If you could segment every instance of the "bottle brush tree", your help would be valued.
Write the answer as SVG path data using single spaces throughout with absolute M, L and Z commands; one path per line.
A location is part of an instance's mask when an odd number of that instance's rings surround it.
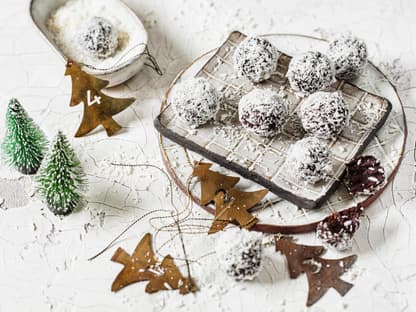
M 75 153 L 65 135 L 59 132 L 54 141 L 36 180 L 36 190 L 42 196 L 48 207 L 55 215 L 68 215 L 77 207 L 82 199 L 86 184 L 86 177 L 82 167 Z
M 9 165 L 15 168 L 24 174 L 35 174 L 38 170 L 44 157 L 48 143 L 46 137 L 40 129 L 29 116 L 18 100 L 12 99 L 9 103 L 6 115 L 6 135 L 1 146 L 2 151 L 5 159 Z

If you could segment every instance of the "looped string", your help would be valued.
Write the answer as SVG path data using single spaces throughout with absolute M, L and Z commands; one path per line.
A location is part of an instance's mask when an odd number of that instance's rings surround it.
M 148 63 L 144 63 L 144 65 L 149 67 L 153 69 L 158 75 L 162 76 L 164 74 L 163 73 L 160 67 L 157 62 L 156 58 L 149 52 L 148 45 L 143 43 L 141 43 L 134 46 L 124 53 L 123 54 L 117 61 L 113 66 L 105 68 L 101 68 L 91 65 L 83 63 L 78 63 L 81 65 L 93 70 L 100 71 L 105 71 L 112 70 L 123 67 L 127 65 L 131 62 L 132 59 L 135 59 L 143 55 L 147 55 L 146 56 L 150 62 L 150 64 Z M 125 60 L 127 56 L 132 51 L 141 46 L 145 46 L 144 50 L 140 53 L 135 55 L 127 60 Z
M 186 211 L 190 206 L 192 201 L 188 193 L 188 202 L 187 206 L 184 210 L 180 211 L 174 202 L 174 197 L 173 193 L 174 191 L 173 184 L 168 174 L 162 169 L 154 165 L 150 164 L 127 164 L 111 163 L 112 166 L 127 167 L 148 167 L 156 169 L 164 175 L 168 179 L 170 188 L 170 200 L 171 204 L 175 211 L 173 212 L 169 210 L 165 209 L 159 209 L 153 210 L 136 219 L 129 225 L 98 253 L 87 260 L 91 261 L 95 259 L 104 253 L 108 250 L 126 233 L 138 223 L 145 218 L 157 212 L 163 212 L 169 214 L 166 216 L 158 217 L 157 219 L 173 218 L 174 220 L 173 225 L 177 226 L 179 232 L 179 236 L 181 241 L 188 273 L 190 275 L 189 261 L 188 261 L 186 252 L 183 240 L 182 232 L 179 223 L 187 219 L 191 212 L 192 211 Z M 182 213 L 186 213 L 186 217 L 181 218 Z M 156 236 L 160 229 L 159 229 L 154 237 L 156 241 Z
M 150 60 L 150 65 L 149 63 L 145 63 L 144 65 L 149 67 L 153 69 L 160 77 L 161 75 L 162 77 L 163 73 L 158 63 L 157 62 L 156 58 L 149 52 L 148 46 L 146 46 L 144 53 L 146 55 L 147 55 L 149 62 Z

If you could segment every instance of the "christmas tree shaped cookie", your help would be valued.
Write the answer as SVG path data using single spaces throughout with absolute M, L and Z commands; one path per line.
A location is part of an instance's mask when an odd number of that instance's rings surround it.
M 74 137 L 80 137 L 84 136 L 92 131 L 100 125 L 102 125 L 106 131 L 108 136 L 112 136 L 122 128 L 112 117 L 128 108 L 131 104 L 135 102 L 135 98 L 125 98 L 123 99 L 110 97 L 101 91 L 108 86 L 109 82 L 95 77 L 84 72 L 79 64 L 72 61 L 68 61 L 66 69 L 65 75 L 70 76 L 72 81 L 72 92 L 70 106 L 75 106 L 83 103 L 84 110 L 82 120 L 78 130 Z
M 12 166 L 24 174 L 35 174 L 38 170 L 44 157 L 47 146 L 47 140 L 43 133 L 29 116 L 17 99 L 12 99 L 9 103 L 6 115 L 6 120 L 7 132 L 1 147 L 4 156 L 9 165 Z
M 85 189 L 86 179 L 83 169 L 75 153 L 67 139 L 60 131 L 53 143 L 45 163 L 41 169 L 39 175 L 36 180 L 36 189 L 43 198 L 50 210 L 56 215 L 68 215 L 76 208 L 82 199 L 82 194 Z

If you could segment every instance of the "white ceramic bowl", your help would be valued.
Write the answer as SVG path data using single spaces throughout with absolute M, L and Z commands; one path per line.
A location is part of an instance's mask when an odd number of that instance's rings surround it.
M 148 36 L 143 24 L 134 12 L 120 0 L 105 0 L 113 2 L 123 11 L 123 19 L 129 19 L 129 22 L 135 24 L 134 30 L 140 33 L 135 37 L 140 38 L 140 42 L 131 42 L 135 50 L 120 51 L 121 54 L 125 53 L 128 55 L 123 55 L 120 62 L 108 69 L 101 69 L 88 65 L 83 66 L 84 71 L 101 79 L 109 81 L 109 86 L 116 86 L 126 81 L 138 73 L 143 66 L 147 58 L 147 50 Z M 30 5 L 30 15 L 34 23 L 40 32 L 47 41 L 62 58 L 65 64 L 68 58 L 54 40 L 54 36 L 47 27 L 47 23 L 52 13 L 69 0 L 31 0 Z

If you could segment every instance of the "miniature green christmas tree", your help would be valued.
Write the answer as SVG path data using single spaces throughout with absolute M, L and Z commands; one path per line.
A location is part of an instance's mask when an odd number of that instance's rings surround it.
M 50 210 L 57 215 L 69 215 L 78 205 L 84 196 L 82 194 L 85 189 L 86 179 L 83 169 L 75 153 L 65 135 L 59 132 L 53 144 L 44 164 L 41 169 L 39 175 L 36 179 L 36 188 L 39 193 L 44 199 Z
M 6 122 L 7 130 L 5 138 L 1 146 L 3 153 L 8 164 L 14 167 L 24 174 L 35 174 L 38 170 L 44 157 L 47 146 L 47 140 L 43 133 L 30 117 L 21 105 L 16 99 L 12 99 L 9 103 L 6 115 Z

